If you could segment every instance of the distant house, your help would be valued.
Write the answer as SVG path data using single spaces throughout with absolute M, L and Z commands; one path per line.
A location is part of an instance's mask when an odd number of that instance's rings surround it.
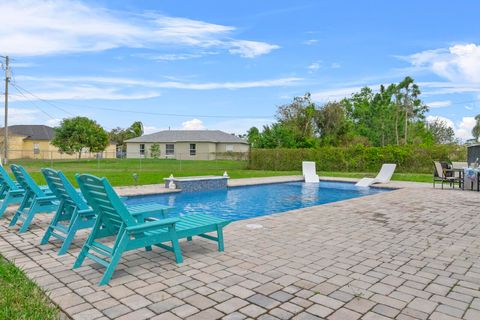
M 69 155 L 64 153 L 60 153 L 57 147 L 54 146 L 50 143 L 54 136 L 55 132 L 53 128 L 45 125 L 14 125 L 8 127 L 8 143 L 9 159 L 73 159 L 78 157 L 78 155 Z M 116 145 L 110 144 L 102 155 L 102 157 L 115 158 L 116 156 Z M 0 128 L 0 151 L 4 149 L 4 128 Z M 87 149 L 82 153 L 82 157 L 96 157 L 97 154 L 90 154 Z M 3 151 L 1 155 L 3 158 Z
M 146 135 L 131 139 L 126 140 L 127 152 L 127 158 L 140 158 L 151 157 L 151 145 L 158 144 L 160 148 L 159 158 L 185 159 L 198 160 L 213 160 L 219 158 L 228 153 L 247 153 L 249 150 L 249 144 L 244 140 L 234 135 L 217 130 L 168 130 Z

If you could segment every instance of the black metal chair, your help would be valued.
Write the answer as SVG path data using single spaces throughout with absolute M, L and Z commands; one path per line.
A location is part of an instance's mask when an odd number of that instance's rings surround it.
M 434 189 L 436 185 L 436 182 L 441 182 L 441 185 L 442 189 L 445 182 L 448 182 L 450 186 L 451 187 L 455 188 L 455 183 L 459 183 L 459 188 L 462 188 L 462 181 L 463 183 L 461 176 L 457 177 L 455 175 L 453 170 L 448 168 L 448 165 L 445 161 L 443 166 L 442 163 L 438 161 L 433 161 L 434 165 L 434 170 L 433 185 Z

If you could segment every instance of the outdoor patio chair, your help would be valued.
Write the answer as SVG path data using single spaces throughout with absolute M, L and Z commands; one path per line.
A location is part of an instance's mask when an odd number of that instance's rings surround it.
M 436 184 L 436 182 L 441 182 L 441 185 L 442 189 L 445 182 L 448 182 L 450 186 L 454 188 L 455 187 L 455 183 L 459 183 L 459 187 L 463 186 L 462 185 L 462 181 L 460 176 L 455 176 L 453 171 L 444 167 L 441 162 L 437 161 L 433 161 L 434 165 L 433 187 L 435 188 Z
M 319 181 L 319 177 L 316 172 L 316 163 L 312 161 L 303 161 L 302 164 L 302 173 L 304 177 L 306 183 L 318 183 Z
M 23 188 L 16 182 L 12 180 L 8 173 L 3 166 L 0 166 L 0 217 L 2 217 L 4 213 L 7 209 L 9 205 L 14 204 L 20 204 L 24 196 L 25 192 Z M 46 186 L 40 186 L 41 189 L 46 191 L 49 188 Z
M 2 217 L 9 205 L 14 204 L 20 204 L 24 196 L 25 192 L 20 186 L 11 179 L 8 173 L 3 166 L 0 166 L 0 185 L 1 183 L 0 200 L 1 205 L 0 208 L 0 217 Z
M 165 218 L 158 220 L 147 219 L 144 215 L 135 216 L 121 200 L 111 186 L 106 178 L 100 178 L 87 174 L 76 175 L 76 179 L 87 202 L 93 209 L 97 216 L 96 222 L 75 263 L 73 268 L 79 268 L 86 257 L 101 264 L 107 268 L 99 284 L 104 285 L 108 283 L 124 251 L 134 250 L 145 247 L 147 251 L 152 250 L 152 245 L 174 252 L 177 264 L 183 261 L 178 239 L 185 238 L 191 241 L 193 236 L 199 236 L 217 242 L 219 251 L 223 251 L 224 247 L 223 240 L 223 227 L 227 225 L 230 221 L 203 214 L 196 214 L 173 218 Z M 97 239 L 113 236 L 115 238 L 112 246 L 108 246 L 105 242 L 101 243 Z M 217 236 L 207 235 L 211 232 L 216 232 Z M 164 244 L 170 242 L 170 246 Z
M 59 203 L 55 195 L 52 194 L 44 189 L 40 188 L 22 166 L 12 164 L 11 169 L 19 185 L 24 189 L 25 193 L 20 204 L 9 225 L 11 227 L 15 226 L 18 221 L 22 221 L 19 231 L 21 233 L 25 232 L 28 228 L 34 217 L 38 213 L 50 213 L 56 210 Z
M 95 213 L 89 206 L 81 194 L 73 186 L 61 171 L 57 171 L 49 168 L 43 168 L 42 172 L 50 188 L 60 202 L 59 206 L 54 216 L 41 241 L 41 244 L 46 244 L 52 236 L 63 241 L 62 245 L 58 252 L 59 256 L 65 254 L 68 250 L 78 230 L 94 227 L 95 219 Z M 154 203 L 143 204 L 128 206 L 129 211 L 135 216 L 141 215 L 146 216 L 151 216 L 155 214 L 161 214 L 163 218 L 167 216 L 167 211 L 170 207 Z
M 396 168 L 396 164 L 383 164 L 379 172 L 375 178 L 363 178 L 355 184 L 357 185 L 355 186 L 362 187 L 368 187 L 376 183 L 388 183 L 393 175 Z

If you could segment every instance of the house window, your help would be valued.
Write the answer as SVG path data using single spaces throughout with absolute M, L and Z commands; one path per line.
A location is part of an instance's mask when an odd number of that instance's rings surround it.
M 226 152 L 233 152 L 234 147 L 233 146 L 232 144 L 227 144 L 226 147 Z
M 40 152 L 40 148 L 38 143 L 34 143 L 34 154 L 39 154 Z
M 167 155 L 174 155 L 174 144 L 166 144 L 165 153 Z
M 196 154 L 196 144 L 190 144 L 190 156 L 195 156 Z
M 139 147 L 139 152 L 140 156 L 145 156 L 145 144 L 140 144 Z

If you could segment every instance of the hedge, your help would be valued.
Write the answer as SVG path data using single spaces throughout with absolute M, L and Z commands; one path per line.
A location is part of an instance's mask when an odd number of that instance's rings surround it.
M 347 147 L 325 147 L 313 149 L 252 149 L 250 154 L 249 165 L 249 169 L 264 170 L 289 171 L 294 170 L 301 170 L 301 162 L 305 160 L 312 161 L 316 161 L 317 171 L 330 171 L 373 172 L 378 171 L 383 163 L 397 163 L 397 172 L 420 173 L 431 173 L 433 169 L 432 160 L 466 161 L 466 147 L 457 145 L 409 146 L 366 147 L 361 145 Z

